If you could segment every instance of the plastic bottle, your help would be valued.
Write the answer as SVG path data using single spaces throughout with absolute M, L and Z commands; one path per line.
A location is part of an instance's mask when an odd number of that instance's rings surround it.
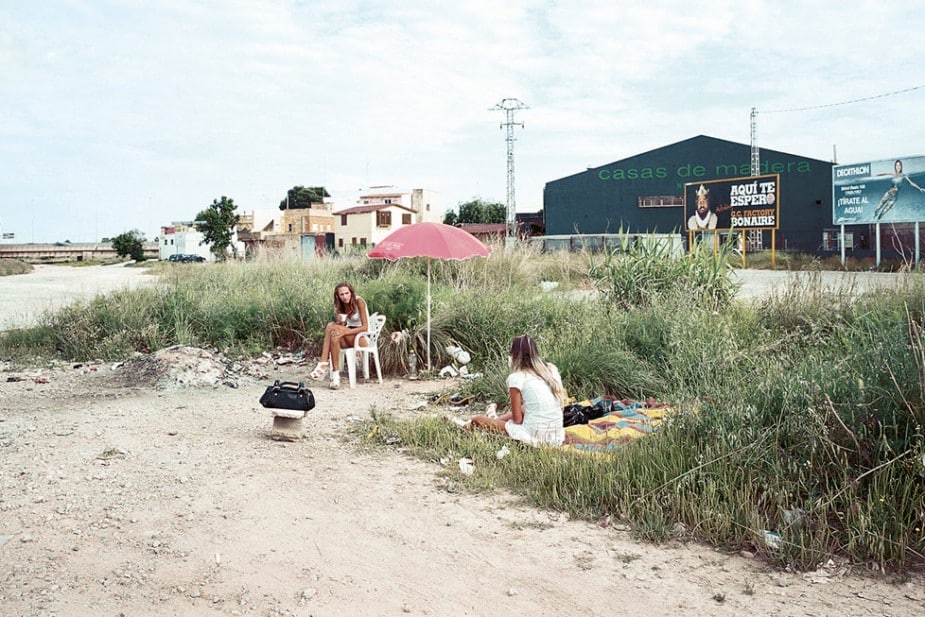
M 409 353 L 408 359 L 409 371 L 409 379 L 418 379 L 417 357 L 413 348 Z

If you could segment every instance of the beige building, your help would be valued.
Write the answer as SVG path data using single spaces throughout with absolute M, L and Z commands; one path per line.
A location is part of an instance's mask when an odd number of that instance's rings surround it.
M 397 229 L 414 223 L 414 211 L 407 207 L 401 205 L 389 203 L 371 205 L 359 205 L 332 213 L 338 219 L 335 234 L 335 248 L 339 251 L 354 249 L 361 250 L 374 246 L 391 233 Z
M 318 234 L 331 233 L 335 231 L 335 219 L 330 210 L 325 208 L 323 204 L 314 205 L 309 209 L 288 209 L 281 212 L 279 233 L 292 234 Z
M 318 203 L 307 209 L 261 210 L 240 216 L 237 228 L 241 239 L 246 247 L 246 253 L 249 258 L 260 257 L 310 259 L 325 252 L 325 235 L 334 233 L 335 225 L 335 218 L 329 209 L 331 205 Z

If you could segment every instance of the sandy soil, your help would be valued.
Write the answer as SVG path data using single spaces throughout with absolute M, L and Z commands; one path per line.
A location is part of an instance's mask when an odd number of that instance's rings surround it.
M 442 465 L 410 458 L 398 443 L 386 449 L 367 447 L 357 429 L 372 409 L 405 417 L 444 413 L 448 408 L 425 405 L 432 391 L 454 388 L 452 383 L 392 380 L 333 391 L 312 384 L 319 405 L 303 420 L 304 438 L 296 443 L 272 440 L 270 413 L 256 402 L 272 379 L 304 379 L 310 367 L 268 359 L 242 365 L 195 348 L 175 348 L 119 364 L 78 364 L 16 370 L 0 362 L 0 616 L 166 615 L 680 615 L 921 615 L 925 609 L 925 579 L 870 575 L 845 563 L 825 563 L 811 573 L 778 572 L 754 555 L 725 553 L 693 543 L 653 545 L 636 542 L 626 527 L 607 521 L 580 521 L 529 506 L 509 494 L 473 495 L 459 491 L 457 461 Z
M 33 271 L 26 274 L 10 276 L 0 276 L 0 329 L 33 325 L 44 311 L 51 311 L 78 300 L 88 300 L 99 294 L 158 282 L 157 277 L 146 273 L 144 268 L 124 267 L 125 263 L 106 266 L 72 266 L 36 265 Z

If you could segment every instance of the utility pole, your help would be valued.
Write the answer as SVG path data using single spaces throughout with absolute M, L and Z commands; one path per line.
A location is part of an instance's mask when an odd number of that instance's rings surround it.
M 515 139 L 513 129 L 517 125 L 524 127 L 524 122 L 514 122 L 514 111 L 530 108 L 516 98 L 505 98 L 490 110 L 500 110 L 505 112 L 505 121 L 500 125 L 502 129 L 506 128 L 507 158 L 507 184 L 506 207 L 506 246 L 513 246 L 516 236 L 516 212 L 515 189 L 514 144 Z
M 751 135 L 751 176 L 756 176 L 760 175 L 760 158 L 757 140 L 757 111 L 755 107 L 751 107 L 750 123 Z

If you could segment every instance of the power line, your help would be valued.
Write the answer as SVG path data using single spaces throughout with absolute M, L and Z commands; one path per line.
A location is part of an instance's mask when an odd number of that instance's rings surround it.
M 762 111 L 763 114 L 793 112 L 803 111 L 826 108 L 838 106 L 881 98 L 905 93 L 925 88 L 925 84 L 904 89 L 871 96 L 835 103 L 797 108 L 780 109 L 776 110 Z

